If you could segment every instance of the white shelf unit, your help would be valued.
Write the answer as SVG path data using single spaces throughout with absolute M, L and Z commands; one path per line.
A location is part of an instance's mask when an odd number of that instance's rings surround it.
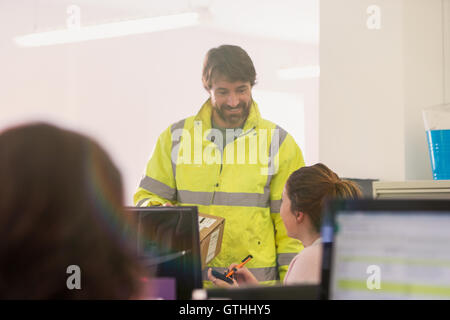
M 385 181 L 379 181 L 373 182 L 373 195 L 374 199 L 450 199 L 450 180 L 412 180 L 410 181 L 393 182 Z

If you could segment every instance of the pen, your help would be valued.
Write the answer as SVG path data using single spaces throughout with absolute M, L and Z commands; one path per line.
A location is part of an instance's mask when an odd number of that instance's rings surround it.
M 254 257 L 252 255 L 248 255 L 247 257 L 243 259 L 241 263 L 235 267 L 230 271 L 228 273 L 226 276 L 227 278 L 231 277 L 234 273 L 238 269 L 242 267 L 249 261 Z

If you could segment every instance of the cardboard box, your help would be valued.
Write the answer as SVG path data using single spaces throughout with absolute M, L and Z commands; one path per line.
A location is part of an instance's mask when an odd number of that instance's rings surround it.
M 200 243 L 201 257 L 202 269 L 204 269 L 209 262 L 220 253 L 224 229 L 225 219 L 220 217 L 199 213 L 199 221 Z

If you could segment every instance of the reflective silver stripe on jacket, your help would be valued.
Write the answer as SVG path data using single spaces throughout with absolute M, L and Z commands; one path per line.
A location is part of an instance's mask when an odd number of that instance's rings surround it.
M 136 206 L 139 207 L 141 207 L 143 203 L 144 203 L 149 200 L 151 200 L 149 198 L 145 198 L 143 199 L 142 199 L 138 202 Z
M 279 280 L 278 270 L 277 267 L 264 267 L 262 268 L 248 268 L 251 273 L 255 276 L 258 281 L 266 281 Z M 209 266 L 202 271 L 202 276 L 203 280 L 208 280 L 209 282 L 208 276 L 208 272 Z M 227 271 L 227 268 L 213 267 L 212 269 L 223 274 L 223 273 Z
M 271 213 L 280 213 L 281 203 L 282 205 L 282 200 L 270 200 L 270 209 Z
M 263 194 L 257 193 L 242 193 L 220 192 L 197 192 L 186 190 L 177 190 L 177 197 L 178 201 L 182 203 L 203 205 L 207 206 L 212 205 L 235 206 L 254 207 L 260 207 L 265 208 L 269 207 L 269 191 Z
M 274 172 L 275 170 L 274 166 L 275 162 L 275 158 L 279 151 L 279 149 L 286 138 L 288 133 L 283 129 L 277 125 L 274 132 L 269 149 L 268 162 L 268 172 L 269 172 L 266 184 L 264 188 L 265 191 L 270 189 L 270 184 L 273 174 L 269 174 Z M 278 139 L 278 143 L 274 143 L 274 139 L 275 141 L 277 137 Z M 277 134 L 274 133 L 279 133 Z
M 144 189 L 161 197 L 171 201 L 175 201 L 176 199 L 176 190 L 159 181 L 154 179 L 147 176 L 145 176 L 141 181 L 139 187 L 140 187 Z
M 182 120 L 176 123 L 171 126 L 172 142 L 171 159 L 172 163 L 173 177 L 175 180 L 176 176 L 176 165 L 177 157 L 180 146 L 182 133 L 182 129 L 184 128 L 185 120 L 185 119 Z
M 297 254 L 298 253 L 281 253 L 277 254 L 277 264 L 280 266 L 289 265 L 291 261 Z

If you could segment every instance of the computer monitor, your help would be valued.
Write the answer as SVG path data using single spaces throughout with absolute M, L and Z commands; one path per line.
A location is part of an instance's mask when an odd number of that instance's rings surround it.
M 450 299 L 450 200 L 337 200 L 329 203 L 325 212 L 322 229 L 323 255 L 321 298 L 328 299 Z
M 156 299 L 160 298 L 167 299 L 191 299 L 193 290 L 202 288 L 201 259 L 200 251 L 197 207 L 189 207 L 147 207 L 143 208 L 131 207 L 126 207 L 126 214 L 131 215 L 131 230 L 126 230 L 127 236 L 132 238 L 137 247 L 138 258 L 146 268 L 151 276 L 151 283 Z

